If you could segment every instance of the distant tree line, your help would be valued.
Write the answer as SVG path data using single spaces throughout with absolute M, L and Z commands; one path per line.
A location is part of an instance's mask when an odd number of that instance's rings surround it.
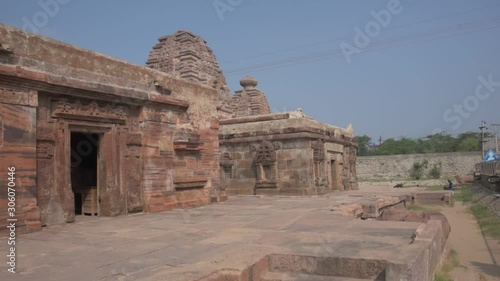
M 436 153 L 451 152 L 458 152 L 481 151 L 481 140 L 480 133 L 472 132 L 466 132 L 457 136 L 453 136 L 445 133 L 440 133 L 421 138 L 417 138 L 401 137 L 398 139 L 391 138 L 384 140 L 381 144 L 373 142 L 371 137 L 364 135 L 356 137 L 359 146 L 358 151 L 358 156 L 388 155 L 411 154 Z

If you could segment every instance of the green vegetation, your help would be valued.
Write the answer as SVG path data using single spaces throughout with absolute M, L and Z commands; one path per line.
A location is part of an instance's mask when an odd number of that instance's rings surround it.
M 483 235 L 494 238 L 500 238 L 500 222 L 490 211 L 487 207 L 482 204 L 473 200 L 472 186 L 468 185 L 459 188 L 456 190 L 454 200 L 464 202 L 464 204 L 470 204 L 469 209 L 470 213 L 475 217 L 483 234 Z
M 440 160 L 438 163 L 434 163 L 432 166 L 431 170 L 429 172 L 429 177 L 435 179 L 439 179 L 441 177 L 442 169 L 442 163 Z
M 454 200 L 457 201 L 465 203 L 469 203 L 473 201 L 472 185 L 464 185 L 457 188 L 455 192 Z
M 430 135 L 424 138 L 417 138 L 401 137 L 398 139 L 390 138 L 383 141 L 381 145 L 375 146 L 371 145 L 372 138 L 366 135 L 356 137 L 359 146 L 358 151 L 358 156 L 385 155 L 414 154 L 427 153 L 456 152 L 480 151 L 480 137 L 479 133 L 473 132 L 466 132 L 454 137 L 443 132 L 438 134 Z
M 487 207 L 479 203 L 474 203 L 470 208 L 471 213 L 475 216 L 476 220 L 477 220 L 483 235 L 494 238 L 500 238 L 500 222 L 490 211 Z
M 450 275 L 450 274 L 453 269 L 461 266 L 458 258 L 458 254 L 455 250 L 451 249 L 446 258 L 443 262 L 441 268 L 436 272 L 434 281 L 453 281 L 453 279 Z
M 417 205 L 411 205 L 407 207 L 408 210 L 413 211 L 439 211 L 442 210 L 436 207 L 429 206 L 423 205 L 419 205 L 415 204 Z
M 410 175 L 413 179 L 418 180 L 422 179 L 422 178 L 424 174 L 424 170 L 428 167 L 428 160 L 423 160 L 422 162 L 418 161 L 414 162 L 412 167 L 410 170 Z

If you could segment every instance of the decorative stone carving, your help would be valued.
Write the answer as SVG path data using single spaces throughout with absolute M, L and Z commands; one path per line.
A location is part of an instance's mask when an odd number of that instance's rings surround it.
M 234 164 L 234 161 L 232 156 L 230 152 L 226 151 L 221 151 L 220 156 L 220 165 L 222 168 L 222 172 L 224 176 L 222 177 L 224 180 L 233 178 L 232 177 L 232 168 Z M 226 187 L 227 183 L 226 182 L 222 184 L 224 184 Z
M 231 167 L 234 163 L 233 156 L 232 158 L 231 153 L 226 151 L 227 152 L 221 152 L 220 159 L 220 165 L 224 167 Z
M 325 177 L 318 177 L 316 178 L 315 179 L 315 185 L 318 186 L 328 187 L 329 186 L 329 182 L 327 178 Z
M 272 163 L 276 161 L 276 153 L 274 145 L 271 142 L 267 141 L 263 141 L 258 147 L 256 151 L 255 162 L 264 164 L 268 163 Z
M 313 154 L 313 158 L 314 162 L 321 162 L 325 160 L 325 146 L 323 141 L 322 140 L 318 140 L 312 143 Z
M 126 106 L 111 106 L 109 103 L 102 107 L 95 101 L 91 102 L 87 105 L 82 104 L 80 99 L 73 103 L 69 102 L 65 100 L 54 101 L 52 107 L 52 117 L 65 117 L 81 119 L 94 119 L 109 120 L 123 122 L 127 119 L 128 112 Z
M 274 149 L 276 150 L 280 150 L 282 147 L 281 143 L 279 142 L 273 142 Z
M 268 141 L 262 141 L 257 147 L 255 153 L 256 153 L 254 163 L 256 166 L 256 173 L 257 175 L 255 188 L 277 188 L 277 166 L 276 168 L 277 158 L 274 144 Z

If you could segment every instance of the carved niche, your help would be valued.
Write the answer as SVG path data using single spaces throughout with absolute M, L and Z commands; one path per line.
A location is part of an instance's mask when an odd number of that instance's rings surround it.
M 221 170 L 224 179 L 231 179 L 232 177 L 232 168 L 234 164 L 234 160 L 230 152 L 228 151 L 221 151 L 220 154 L 220 165 L 222 170 Z
M 268 141 L 262 141 L 261 143 L 253 147 L 255 150 L 255 154 L 254 163 L 256 167 L 256 188 L 277 188 L 277 155 L 276 151 L 282 146 L 277 143 L 272 143 Z
M 255 163 L 262 164 L 271 164 L 275 162 L 276 162 L 276 151 L 275 147 L 271 142 L 267 141 L 263 141 L 263 142 L 259 144 L 256 148 L 256 152 Z
M 313 169 L 314 173 L 315 185 L 318 186 L 327 187 L 329 184 L 325 169 L 326 169 L 325 162 L 326 157 L 325 152 L 325 145 L 322 140 L 318 139 L 317 141 L 313 142 L 311 146 L 313 150 L 313 157 L 314 165 Z
M 312 143 L 313 154 L 313 158 L 314 162 L 323 162 L 325 159 L 325 145 L 323 141 L 322 140 L 318 140 Z

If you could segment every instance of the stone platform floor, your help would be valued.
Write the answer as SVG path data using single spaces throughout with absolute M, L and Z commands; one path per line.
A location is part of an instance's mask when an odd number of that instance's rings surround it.
M 78 223 L 46 227 L 41 232 L 19 235 L 17 249 L 17 274 L 7 273 L 6 260 L 7 244 L 4 238 L 0 244 L 0 280 L 155 280 L 237 280 L 223 277 L 207 278 L 216 271 L 241 273 L 269 254 L 297 255 L 315 257 L 337 257 L 378 261 L 397 260 L 403 255 L 408 255 L 408 248 L 420 223 L 362 220 L 351 214 L 349 204 L 361 202 L 367 203 L 390 204 L 392 199 L 381 195 L 352 191 L 313 197 L 231 197 L 228 201 L 198 208 L 178 210 L 155 214 L 140 214 L 111 218 L 86 219 Z M 353 280 L 375 280 L 371 278 L 352 276 Z M 252 274 L 260 270 L 257 265 Z M 394 196 L 405 192 L 393 192 Z M 255 275 L 253 280 L 260 280 Z

